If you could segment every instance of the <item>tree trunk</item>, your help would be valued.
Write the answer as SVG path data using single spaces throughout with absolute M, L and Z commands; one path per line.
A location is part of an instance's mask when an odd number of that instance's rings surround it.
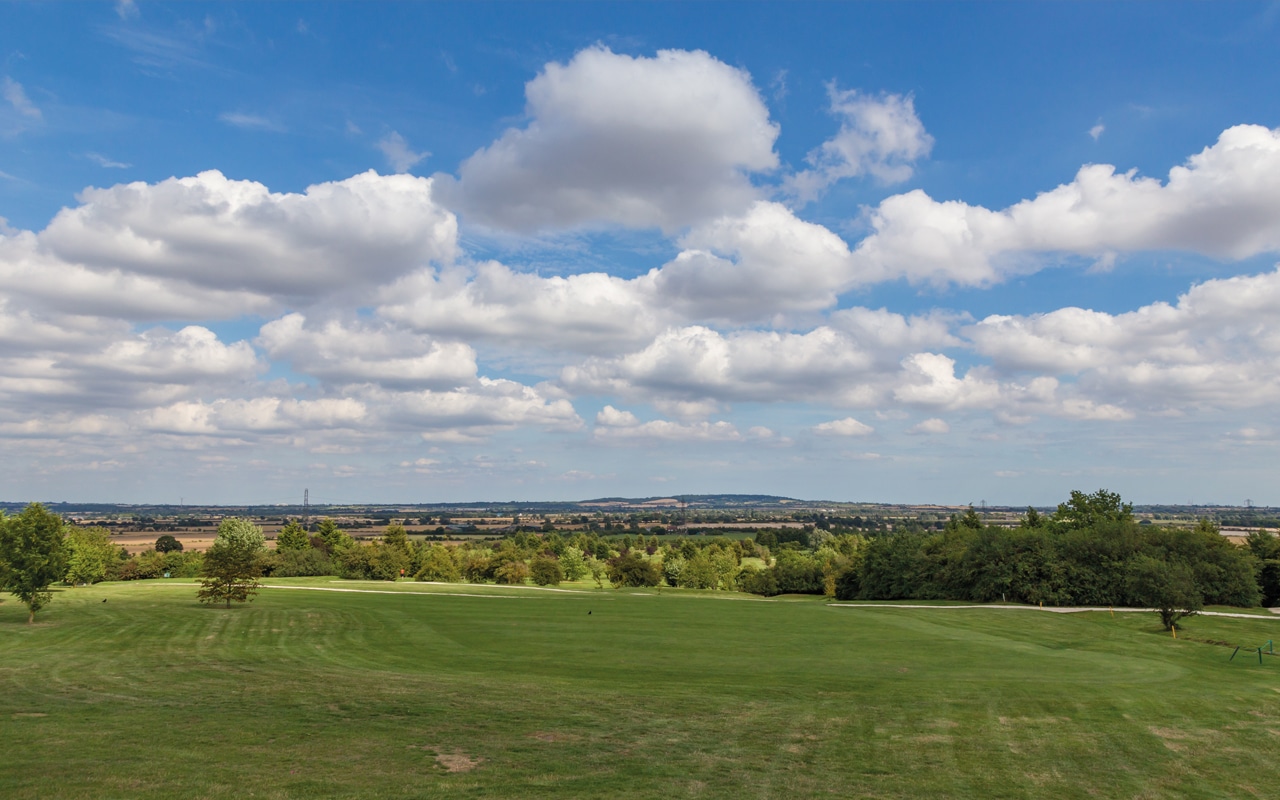
M 34 620 L 34 613 L 35 613 L 33 608 L 29 608 L 29 615 L 28 624 L 33 624 Z

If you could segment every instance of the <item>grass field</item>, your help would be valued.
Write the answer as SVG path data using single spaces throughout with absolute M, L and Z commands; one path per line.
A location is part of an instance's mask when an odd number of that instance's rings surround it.
M 225 610 L 198 607 L 190 582 L 150 581 L 65 590 L 31 627 L 16 599 L 0 603 L 0 798 L 108 797 L 589 797 L 634 798 L 717 797 L 1227 798 L 1280 796 L 1280 659 L 1241 653 L 1197 639 L 1255 646 L 1280 636 L 1280 617 L 1189 619 L 1178 642 L 1159 630 L 1156 614 L 1043 614 L 1023 611 L 829 608 L 815 599 L 769 601 L 622 590 L 575 593 L 293 579 L 270 584 L 372 590 L 380 593 L 265 589 L 253 605 Z

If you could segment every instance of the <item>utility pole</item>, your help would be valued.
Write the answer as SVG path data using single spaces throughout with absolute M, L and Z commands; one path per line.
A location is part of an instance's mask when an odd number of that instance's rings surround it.
M 304 518 L 303 522 L 304 528 L 309 526 L 310 519 L 309 506 L 309 488 L 304 488 L 303 518 Z

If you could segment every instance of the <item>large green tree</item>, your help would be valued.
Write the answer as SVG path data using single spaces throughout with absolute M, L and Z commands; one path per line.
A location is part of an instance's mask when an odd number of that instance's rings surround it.
M 250 601 L 259 588 L 258 579 L 262 574 L 265 551 L 265 539 L 260 528 L 248 520 L 236 518 L 222 520 L 213 544 L 205 554 L 201 577 L 201 589 L 197 592 L 200 602 L 210 604 L 222 602 L 229 608 L 232 601 L 243 602 Z
M 116 559 L 117 549 L 110 539 L 108 532 L 101 528 L 73 528 L 66 531 L 66 540 L 68 551 L 67 565 L 65 580 L 73 585 L 95 583 L 104 579 L 109 564 Z
M 0 519 L 0 588 L 16 595 L 29 609 L 28 623 L 33 623 L 35 613 L 50 601 L 49 585 L 65 577 L 67 549 L 65 538 L 65 524 L 61 518 L 47 510 L 40 503 L 31 503 L 17 516 Z
M 1053 516 L 1053 521 L 1061 527 L 1076 529 L 1093 527 L 1103 522 L 1129 522 L 1133 521 L 1132 510 L 1132 503 L 1124 503 L 1120 494 L 1100 489 L 1090 495 L 1077 490 L 1071 491 L 1069 500 L 1059 505 Z

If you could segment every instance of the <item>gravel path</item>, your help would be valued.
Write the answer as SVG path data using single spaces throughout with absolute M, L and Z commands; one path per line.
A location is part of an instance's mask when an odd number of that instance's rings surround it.
M 996 604 L 954 605 L 941 606 L 937 605 L 879 604 L 872 603 L 830 603 L 834 607 L 891 609 L 895 608 L 944 610 L 961 609 L 995 609 L 1041 611 L 1055 613 L 1107 612 L 1155 612 L 1157 609 L 1092 607 L 1044 607 L 1021 605 Z M 1209 611 L 1200 611 L 1198 615 L 1252 619 L 1270 619 L 1261 615 L 1240 613 Z M 1270 609 L 1272 614 L 1280 614 L 1280 610 Z

